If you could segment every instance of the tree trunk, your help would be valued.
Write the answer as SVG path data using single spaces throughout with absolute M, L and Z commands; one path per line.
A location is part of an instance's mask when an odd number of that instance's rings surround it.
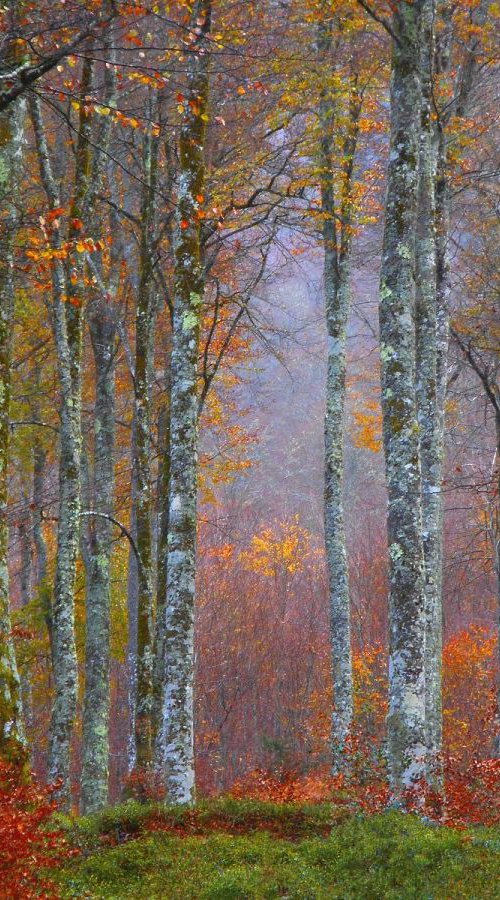
M 112 298 L 116 297 L 120 275 L 120 257 L 118 248 L 112 244 L 108 291 L 97 267 L 93 264 L 94 276 L 100 294 L 90 304 L 88 318 L 95 370 L 94 451 L 91 494 L 89 504 L 96 515 L 89 517 L 86 533 L 86 551 L 83 555 L 86 568 L 86 636 L 81 795 L 82 812 L 89 813 L 104 807 L 108 801 L 109 755 L 111 565 L 113 524 L 108 517 L 113 515 L 115 484 L 115 377 L 117 332 Z M 104 231 L 104 222 L 99 218 L 98 195 L 105 182 L 106 163 L 112 128 L 110 117 L 104 117 L 100 123 L 93 160 L 92 184 L 93 198 L 93 213 L 89 216 L 94 232 Z M 107 32 L 105 42 L 109 62 L 105 70 L 105 102 L 113 106 L 116 94 L 115 53 L 110 47 L 113 35 Z M 112 227 L 114 214 L 109 218 Z
M 349 87 L 348 112 L 340 161 L 335 159 L 335 98 L 327 87 L 322 88 L 319 105 L 319 158 L 321 177 L 321 209 L 323 214 L 324 276 L 325 310 L 328 341 L 325 430 L 325 502 L 324 509 L 326 556 L 329 580 L 331 652 L 334 705 L 331 732 L 333 772 L 348 770 L 347 741 L 352 728 L 353 714 L 353 690 L 350 593 L 344 521 L 343 494 L 344 470 L 344 415 L 345 409 L 347 330 L 350 305 L 350 265 L 352 241 L 353 207 L 352 197 L 354 164 L 359 128 L 361 100 L 357 87 L 357 76 L 352 73 Z M 319 25 L 318 50 L 325 70 L 331 74 L 333 50 L 332 25 L 330 20 Z M 338 203 L 335 196 L 335 168 L 340 168 L 342 175 L 338 182 Z
M 167 598 L 165 622 L 164 664 L 165 686 L 161 735 L 164 742 L 157 755 L 158 762 L 164 766 L 166 788 L 170 802 L 190 802 L 194 795 L 193 696 L 194 656 L 193 636 L 195 597 L 198 412 L 197 383 L 197 363 L 204 283 L 200 246 L 200 220 L 197 214 L 203 197 L 205 168 L 204 156 L 206 112 L 209 82 L 207 37 L 210 30 L 211 0 L 197 0 L 191 13 L 190 32 L 192 40 L 187 58 L 187 84 L 179 146 L 180 166 L 175 257 L 175 287 L 172 344 L 171 381 L 169 530 L 167 564 Z
M 334 771 L 341 771 L 346 765 L 345 747 L 352 726 L 353 702 L 350 603 L 348 569 L 345 539 L 343 502 L 343 449 L 346 361 L 346 333 L 349 308 L 349 271 L 346 259 L 340 262 L 335 221 L 334 174 L 332 145 L 334 118 L 332 111 L 332 99 L 327 92 L 320 102 L 320 153 L 322 210 L 325 215 L 323 229 L 324 263 L 323 267 L 328 359 L 327 364 L 325 435 L 325 468 L 324 509 L 326 554 L 329 582 L 331 650 L 334 707 L 331 736 Z M 319 41 L 319 50 L 331 50 L 331 33 Z
M 9 601 L 9 584 L 8 561 L 9 532 L 7 515 L 10 430 L 9 418 L 11 391 L 11 342 L 13 326 L 14 286 L 14 245 L 17 228 L 17 212 L 13 202 L 16 191 L 16 177 L 21 165 L 25 103 L 19 101 L 0 114 L 0 757 L 13 762 L 24 762 L 26 758 L 26 747 L 22 712 L 21 689 L 12 637 Z
M 57 355 L 60 395 L 59 507 L 57 535 L 57 554 L 52 613 L 53 629 L 53 667 L 55 694 L 49 737 L 49 780 L 60 782 L 58 797 L 63 805 L 69 806 L 71 797 L 70 774 L 71 739 L 76 715 L 78 678 L 74 623 L 74 592 L 80 528 L 81 496 L 80 478 L 82 441 L 81 424 L 81 370 L 83 331 L 83 255 L 76 253 L 76 247 L 70 252 L 66 273 L 60 259 L 52 259 L 53 291 L 52 319 Z M 80 106 L 79 130 L 76 151 L 74 194 L 70 210 L 69 241 L 76 242 L 80 234 L 77 222 L 85 220 L 90 188 L 91 173 L 90 114 L 84 102 Z M 60 207 L 60 196 L 53 173 L 38 100 L 34 95 L 30 102 L 42 180 L 51 208 Z M 82 66 L 81 97 L 88 96 L 92 81 L 92 62 L 87 59 Z M 53 249 L 60 249 L 61 239 L 58 229 L 51 234 Z
M 112 540 L 112 521 L 103 517 L 112 515 L 114 499 L 115 406 L 115 327 L 106 304 L 100 301 L 95 313 L 89 317 L 90 331 L 96 371 L 96 390 L 94 416 L 94 449 L 92 509 L 101 514 L 89 519 L 86 560 L 86 626 L 85 693 L 84 699 L 81 798 L 82 812 L 87 813 L 95 811 L 106 805 L 108 799 L 110 655 L 110 575 Z
M 436 215 L 435 189 L 436 181 L 436 158 L 432 112 L 432 73 L 434 53 L 433 26 L 435 12 L 433 1 L 423 3 L 421 53 L 422 97 L 420 145 L 419 152 L 419 194 L 416 253 L 416 347 L 417 369 L 416 388 L 421 460 L 423 545 L 425 565 L 426 623 L 425 654 L 425 686 L 427 769 L 427 779 L 437 787 L 441 782 L 439 757 L 442 741 L 441 665 L 442 653 L 442 531 L 443 419 L 444 398 L 438 382 L 438 366 L 441 347 L 439 340 L 437 306 L 436 235 L 435 229 Z
M 350 600 L 347 555 L 345 539 L 343 497 L 343 448 L 346 364 L 346 332 L 349 307 L 349 272 L 344 270 L 338 279 L 328 274 L 328 253 L 325 247 L 324 280 L 328 343 L 325 431 L 325 535 L 330 597 L 330 620 L 334 705 L 332 724 L 333 766 L 335 772 L 345 769 L 348 761 L 345 753 L 347 740 L 351 731 L 353 716 L 353 692 Z
M 166 368 L 166 400 L 160 414 L 159 427 L 159 441 L 160 469 L 158 475 L 157 504 L 159 512 L 157 560 L 156 612 L 155 631 L 155 645 L 153 679 L 153 726 L 154 738 L 157 750 L 161 750 L 165 744 L 159 737 L 162 724 L 162 704 L 165 675 L 164 671 L 165 653 L 164 649 L 165 639 L 165 623 L 167 592 L 167 574 L 169 518 L 170 456 L 170 352 Z M 161 771 L 162 767 L 156 757 L 155 765 Z
M 135 450 L 133 462 L 136 492 L 135 506 L 136 542 L 139 556 L 138 575 L 137 632 L 137 673 L 135 715 L 136 766 L 140 769 L 151 767 L 153 754 L 152 704 L 153 700 L 153 560 L 151 452 L 151 428 L 152 376 L 156 299 L 153 282 L 153 253 L 157 168 L 158 142 L 148 130 L 144 140 L 144 177 L 145 185 L 141 216 L 140 274 L 136 315 L 135 390 Z
M 45 475 L 47 454 L 45 448 L 38 442 L 33 449 L 33 537 L 36 553 L 35 588 L 46 626 L 50 644 L 51 658 L 53 663 L 53 635 L 52 602 L 51 588 L 48 580 L 47 563 L 47 548 L 43 531 L 43 514 Z
M 390 597 L 390 627 L 388 753 L 390 783 L 393 802 L 405 803 L 405 792 L 417 786 L 425 776 L 425 596 L 418 424 L 415 391 L 415 293 L 414 276 L 421 102 L 420 51 L 422 3 L 403 1 L 393 16 L 393 32 L 391 99 L 391 134 L 380 292 L 380 353 L 381 359 L 383 430 L 388 498 L 388 529 Z

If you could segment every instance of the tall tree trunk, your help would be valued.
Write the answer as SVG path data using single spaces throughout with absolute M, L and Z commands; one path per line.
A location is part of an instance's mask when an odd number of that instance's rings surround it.
M 129 775 L 133 772 L 136 766 L 136 728 L 135 724 L 136 710 L 137 680 L 137 634 L 139 579 L 138 574 L 139 564 L 137 555 L 129 545 L 127 576 L 127 614 L 128 630 L 127 653 L 127 680 L 128 714 L 127 755 L 127 770 Z M 137 540 L 136 517 L 136 486 L 133 462 L 136 451 L 135 446 L 135 414 L 132 424 L 131 447 L 132 474 L 131 479 L 131 498 L 130 531 L 135 544 Z
M 8 493 L 8 477 L 10 425 L 9 421 L 11 390 L 11 344 L 13 321 L 14 289 L 14 245 L 17 228 L 17 213 L 13 201 L 16 191 L 16 178 L 21 165 L 25 105 L 21 100 L 0 114 L 0 756 L 10 761 L 24 761 L 26 752 L 20 683 L 11 631 L 8 561 L 9 532 L 7 515 Z M 9 70 L 9 56 L 1 65 Z
M 165 746 L 159 735 L 162 725 L 162 703 L 165 676 L 164 672 L 165 654 L 164 648 L 165 638 L 165 623 L 167 592 L 167 580 L 169 513 L 170 461 L 170 353 L 168 353 L 165 384 L 166 399 L 159 417 L 159 444 L 160 466 L 158 475 L 157 504 L 159 513 L 158 530 L 155 642 L 153 678 L 153 728 L 156 753 Z M 155 764 L 157 769 L 162 769 L 155 753 Z
M 95 370 L 94 447 L 90 503 L 91 507 L 86 534 L 86 550 L 83 556 L 86 568 L 86 636 L 81 795 L 82 812 L 87 813 L 101 809 L 108 801 L 109 755 L 110 667 L 110 630 L 112 523 L 115 485 L 115 403 L 116 325 L 112 298 L 117 295 L 121 259 L 115 243 L 111 249 L 109 292 L 103 282 L 101 273 L 93 261 L 92 266 L 99 294 L 89 306 L 88 318 Z M 97 196 L 103 187 L 111 130 L 110 117 L 104 117 L 101 121 L 93 160 L 92 187 L 94 198 L 93 213 L 89 218 L 96 233 L 104 227 L 98 213 Z M 113 105 L 116 92 L 116 81 L 114 51 L 108 48 L 113 36 L 108 32 L 105 38 L 109 63 L 105 70 L 105 100 L 107 105 Z
M 151 767 L 153 755 L 153 734 L 152 715 L 153 693 L 153 565 L 151 431 L 152 376 L 156 303 L 153 279 L 153 253 L 158 153 L 158 142 L 149 129 L 144 139 L 144 189 L 141 218 L 140 274 L 136 315 L 136 341 L 134 381 L 135 412 L 135 438 L 133 463 L 136 493 L 135 502 L 136 541 L 138 552 L 137 657 L 137 672 L 135 716 L 136 767 Z
M 89 318 L 89 323 L 96 375 L 96 390 L 94 416 L 94 445 L 92 510 L 98 514 L 90 519 L 87 538 L 86 567 L 86 643 L 81 796 L 82 812 L 92 812 L 106 805 L 108 797 L 109 740 L 110 617 L 110 575 L 112 540 L 112 523 L 106 516 L 112 516 L 114 499 L 115 405 L 115 326 L 110 311 L 103 302 L 99 302 L 97 308 Z
M 436 176 L 436 152 L 432 114 L 432 87 L 434 48 L 433 30 L 435 11 L 433 0 L 425 0 L 422 12 L 421 65 L 422 90 L 421 127 L 419 155 L 419 192 L 416 252 L 416 354 L 417 366 L 416 389 L 421 458 L 423 543 L 425 567 L 426 621 L 425 654 L 425 695 L 426 717 L 427 779 L 438 787 L 440 783 L 439 760 L 442 738 L 441 668 L 442 648 L 442 598 L 441 594 L 442 542 L 443 411 L 444 399 L 438 381 L 438 363 L 441 364 L 437 308 L 436 236 L 435 232 L 436 212 L 435 192 Z
M 49 776 L 52 780 L 61 779 L 60 799 L 68 806 L 71 796 L 70 774 L 71 740 L 76 716 L 78 676 L 74 626 L 74 593 L 80 529 L 81 495 L 80 479 L 82 442 L 81 421 L 81 369 L 84 319 L 82 286 L 83 282 L 83 262 L 75 248 L 70 255 L 67 282 L 67 301 L 63 300 L 64 308 L 56 313 L 56 344 L 59 355 L 61 345 L 67 357 L 59 360 L 59 372 L 61 388 L 59 484 L 59 512 L 57 536 L 57 555 L 53 604 L 54 664 L 55 700 L 52 715 L 49 739 Z M 70 212 L 72 222 L 85 221 L 87 202 L 90 188 L 91 156 L 90 142 L 91 122 L 86 106 L 83 101 L 80 106 L 79 132 L 76 153 L 75 189 Z M 90 60 L 84 60 L 81 88 L 82 101 L 90 91 L 92 80 L 92 64 Z M 69 229 L 69 239 L 75 241 L 80 236 L 76 226 Z
M 83 255 L 76 253 L 76 246 L 69 255 L 67 273 L 59 259 L 52 260 L 53 289 L 52 322 L 57 354 L 60 396 L 59 510 L 57 534 L 57 555 L 52 614 L 53 620 L 53 667 L 55 694 L 49 737 L 49 779 L 60 782 L 58 795 L 62 805 L 69 806 L 71 797 L 70 772 L 71 741 L 77 708 L 77 663 L 74 624 L 74 592 L 80 528 L 81 496 L 80 474 L 82 441 L 81 424 L 81 370 L 83 331 Z M 78 221 L 85 221 L 90 188 L 91 160 L 90 134 L 91 130 L 90 112 L 83 101 L 80 105 L 79 128 L 76 152 L 74 193 L 70 211 L 69 241 L 76 242 L 80 235 Z M 51 208 L 60 207 L 59 191 L 53 173 L 38 100 L 33 96 L 30 102 L 42 180 Z M 92 62 L 86 58 L 83 65 L 81 88 L 82 100 L 89 94 L 92 81 Z M 55 230 L 51 237 L 53 247 L 59 250 L 61 243 L 60 230 Z
M 197 384 L 197 365 L 204 282 L 200 245 L 200 220 L 198 212 L 204 191 L 205 160 L 205 125 L 209 80 L 208 38 L 211 21 L 211 0 L 195 0 L 189 28 L 192 39 L 186 61 L 187 82 L 179 144 L 180 168 L 178 195 L 171 375 L 170 460 L 170 488 L 167 569 L 167 598 L 165 622 L 164 665 L 165 682 L 162 736 L 164 744 L 158 754 L 158 762 L 164 763 L 165 781 L 169 799 L 173 802 L 190 802 L 194 794 L 193 700 L 194 654 L 193 636 L 195 599 L 198 413 Z
M 428 751 L 428 778 L 434 785 L 440 787 L 442 783 L 442 767 L 440 761 L 442 746 L 443 536 L 443 494 L 445 413 L 449 335 L 450 266 L 448 250 L 451 207 L 450 177 L 447 141 L 447 124 L 452 116 L 465 117 L 478 69 L 477 48 L 478 38 L 473 36 L 462 65 L 457 73 L 455 97 L 452 104 L 447 103 L 447 111 L 432 125 L 432 70 L 435 59 L 437 76 L 449 73 L 451 59 L 452 23 L 453 8 L 446 1 L 440 10 L 444 25 L 438 46 L 434 49 L 433 22 L 436 14 L 435 3 L 427 1 L 424 8 L 427 35 L 422 44 L 423 54 L 422 60 L 424 113 L 421 152 L 422 173 L 421 188 L 430 198 L 426 208 L 421 206 L 421 226 L 419 230 L 420 254 L 417 258 L 418 285 L 427 285 L 420 291 L 417 339 L 419 362 L 419 419 L 421 438 L 424 549 L 426 568 L 426 736 Z M 484 24 L 488 4 L 482 0 L 472 14 L 476 27 Z M 426 223 L 434 222 L 434 252 L 430 242 L 430 227 L 426 227 Z M 435 291 L 434 309 L 429 291 L 433 275 Z
M 422 2 L 402 0 L 393 16 L 391 104 L 391 133 L 380 291 L 380 354 L 381 358 L 383 431 L 388 497 L 388 524 L 390 603 L 390 627 L 388 753 L 390 782 L 393 801 L 404 803 L 405 791 L 418 785 L 425 777 L 425 595 L 418 424 L 415 391 L 415 291 L 414 276 L 421 104 L 420 55 Z
M 348 257 L 342 259 L 337 237 L 333 148 L 335 117 L 332 90 L 322 89 L 319 106 L 319 159 L 321 175 L 321 207 L 324 214 L 323 233 L 324 262 L 323 269 L 326 322 L 328 336 L 327 351 L 326 413 L 324 426 L 325 446 L 325 470 L 324 505 L 326 557 L 329 581 L 331 652 L 334 707 L 331 732 L 333 768 L 336 772 L 345 768 L 347 761 L 345 753 L 347 739 L 352 726 L 353 702 L 350 602 L 348 568 L 345 538 L 343 501 L 343 451 L 347 323 L 349 311 L 349 276 Z M 330 72 L 332 47 L 331 21 L 319 25 L 318 50 L 326 70 Z

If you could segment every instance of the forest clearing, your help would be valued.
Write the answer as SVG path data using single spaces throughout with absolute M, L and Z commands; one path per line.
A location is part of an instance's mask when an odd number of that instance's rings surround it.
M 500 898 L 500 310 L 499 3 L 480 0 L 6 0 L 0 7 L 0 898 L 62 897 L 289 898 Z

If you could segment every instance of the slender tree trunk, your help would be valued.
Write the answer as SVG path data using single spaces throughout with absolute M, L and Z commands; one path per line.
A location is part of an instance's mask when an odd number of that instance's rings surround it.
M 144 139 L 144 170 L 145 186 L 141 217 L 141 230 L 140 273 L 136 317 L 135 390 L 135 450 L 133 462 L 136 491 L 135 510 L 136 540 L 139 557 L 138 576 L 137 651 L 137 673 L 135 719 L 136 765 L 139 769 L 151 767 L 153 755 L 153 734 L 152 715 L 153 693 L 153 589 L 152 477 L 151 472 L 151 429 L 152 375 L 156 302 L 153 280 L 154 211 L 156 200 L 156 187 L 158 143 L 149 130 Z
M 438 366 L 440 351 L 437 308 L 436 236 L 435 230 L 436 214 L 435 190 L 436 178 L 436 158 L 432 112 L 432 85 L 434 49 L 433 30 L 435 12 L 433 0 L 425 0 L 423 5 L 421 51 L 422 98 L 419 158 L 419 192 L 416 253 L 416 348 L 417 370 L 416 384 L 422 481 L 422 514 L 426 604 L 425 683 L 427 770 L 428 780 L 437 786 L 440 782 L 439 761 L 442 739 L 441 669 L 442 647 L 442 598 L 441 594 L 442 544 L 443 413 L 440 405 L 445 403 L 438 384 Z
M 329 581 L 331 653 L 334 709 L 331 734 L 333 771 L 342 771 L 347 766 L 346 742 L 352 727 L 353 709 L 353 693 L 349 580 L 345 537 L 343 499 L 343 449 L 346 361 L 346 340 L 349 309 L 349 276 L 348 255 L 343 259 L 337 240 L 333 145 L 335 119 L 333 98 L 329 90 L 323 89 L 319 105 L 319 159 L 321 175 L 321 198 L 324 217 L 323 230 L 324 262 L 323 270 L 328 352 L 324 433 L 325 437 L 325 468 L 324 509 L 326 556 Z M 319 25 L 318 49 L 322 61 L 328 72 L 331 65 L 332 40 L 331 22 Z
M 52 614 L 53 620 L 53 667 L 55 694 L 49 737 L 49 779 L 60 782 L 58 795 L 62 804 L 68 807 L 71 797 L 70 774 L 71 739 L 76 715 L 78 677 L 74 625 L 74 592 L 80 528 L 81 494 L 81 371 L 83 328 L 83 255 L 76 253 L 76 246 L 68 258 L 67 276 L 60 260 L 53 259 L 53 328 L 57 354 L 60 394 L 59 511 L 57 535 L 57 555 Z M 70 213 L 69 241 L 76 241 L 79 236 L 78 221 L 85 221 L 89 194 L 91 169 L 90 116 L 86 103 L 80 105 L 79 131 L 76 150 L 75 187 Z M 59 192 L 53 173 L 38 100 L 34 96 L 30 102 L 42 180 L 51 208 L 60 206 Z M 81 87 L 82 100 L 89 94 L 92 81 L 92 61 L 84 60 Z M 61 238 L 58 230 L 52 234 L 52 243 L 55 249 L 60 249 Z
M 155 629 L 155 647 L 153 677 L 153 729 L 157 753 L 163 749 L 164 743 L 160 736 L 162 724 L 162 704 L 165 675 L 164 671 L 165 655 L 165 625 L 167 590 L 167 574 L 169 519 L 170 455 L 170 352 L 166 367 L 165 402 L 161 411 L 159 424 L 160 466 L 158 477 L 157 504 L 159 512 L 157 560 L 156 614 Z M 162 771 L 163 765 L 159 767 L 159 759 L 155 757 L 156 768 Z
M 33 593 L 36 597 L 44 618 L 48 634 L 52 661 L 52 597 L 47 568 L 48 562 L 47 548 L 43 528 L 43 521 L 45 497 L 45 484 L 47 461 L 47 451 L 43 440 L 38 435 L 32 449 L 33 480 L 32 485 L 32 530 L 36 559 L 34 567 L 34 576 Z M 33 379 L 33 396 L 30 403 L 31 414 L 34 421 L 39 421 L 43 418 L 41 409 L 40 398 L 43 394 L 42 371 L 41 365 L 38 361 L 34 366 Z
M 350 307 L 350 270 L 353 222 L 353 179 L 362 101 L 358 89 L 358 78 L 354 69 L 350 75 L 348 110 L 344 117 L 345 134 L 338 159 L 339 150 L 335 151 L 335 99 L 330 88 L 322 88 L 319 106 L 321 193 L 323 222 L 325 308 L 328 342 L 325 431 L 325 532 L 326 554 L 329 579 L 332 675 L 334 698 L 331 740 L 334 773 L 349 769 L 349 759 L 345 751 L 353 720 L 353 690 L 350 593 L 344 521 L 343 495 L 344 479 L 344 424 L 346 381 L 347 330 Z M 318 48 L 323 64 L 330 75 L 333 61 L 332 20 L 328 20 L 319 26 Z M 338 202 L 335 196 L 336 187 L 335 170 L 340 168 L 341 176 L 337 181 Z
M 167 598 L 165 622 L 164 665 L 165 683 L 162 736 L 164 745 L 156 756 L 160 764 L 164 760 L 165 781 L 169 798 L 173 802 L 190 802 L 194 794 L 193 702 L 194 652 L 193 639 L 195 599 L 198 413 L 197 382 L 197 365 L 204 282 L 200 246 L 200 220 L 197 214 L 204 191 L 205 123 L 209 81 L 207 37 L 210 31 L 211 0 L 197 0 L 193 6 L 190 27 L 192 41 L 186 63 L 188 75 L 179 149 L 180 162 L 175 259 L 175 287 L 172 344 L 170 443 L 170 488 L 167 569 Z
M 113 243 L 111 251 L 109 289 L 104 297 L 105 286 L 94 263 L 94 277 L 98 282 L 99 295 L 88 307 L 88 318 L 95 370 L 94 447 L 90 507 L 98 515 L 89 517 L 86 535 L 86 551 L 83 555 L 86 568 L 86 636 L 81 795 L 82 812 L 88 813 L 103 808 L 108 800 L 109 755 L 110 665 L 110 630 L 112 523 L 107 517 L 113 515 L 115 484 L 115 397 L 116 331 L 112 301 L 118 290 L 120 266 L 119 252 Z M 110 117 L 104 117 L 100 123 L 93 160 L 92 189 L 94 197 L 93 210 L 89 217 L 95 234 L 104 229 L 97 208 L 98 195 L 103 186 L 111 131 Z M 105 70 L 105 102 L 113 106 L 116 93 L 116 83 L 114 50 L 108 48 L 113 36 L 108 32 L 105 38 L 109 63 Z
M 327 255 L 325 251 L 325 293 L 328 341 L 325 431 L 325 525 L 326 555 L 329 575 L 331 644 L 334 699 L 334 711 L 332 723 L 333 765 L 335 771 L 343 770 L 347 763 L 345 751 L 353 720 L 353 691 L 350 598 L 344 522 L 343 493 L 344 470 L 343 451 L 346 362 L 346 330 L 350 300 L 349 271 L 343 270 L 335 284 L 327 272 Z
M 388 756 L 392 801 L 404 803 L 405 791 L 418 785 L 425 777 L 425 595 L 418 423 L 415 390 L 415 293 L 414 276 L 421 104 L 420 51 L 422 3 L 402 1 L 393 16 L 393 44 L 391 98 L 391 134 L 380 292 L 380 352 L 381 358 L 383 430 L 388 496 L 388 524 L 390 603 L 390 626 Z
M 33 558 L 32 533 L 32 528 L 30 512 L 30 497 L 23 489 L 23 515 L 18 527 L 18 531 L 20 550 L 20 590 L 22 607 L 28 606 L 32 598 L 32 562 Z M 25 725 L 28 732 L 33 719 L 32 686 L 29 672 L 20 673 L 22 706 Z
M 128 628 L 127 661 L 128 718 L 127 755 L 127 767 L 129 776 L 136 768 L 136 740 L 135 727 L 137 684 L 137 632 L 139 583 L 138 572 L 139 567 L 137 557 L 132 548 L 129 546 L 127 577 L 127 612 Z M 133 463 L 135 452 L 135 415 L 132 425 L 131 448 L 132 471 L 131 488 L 131 499 L 130 532 L 135 542 L 137 542 L 136 515 L 136 486 L 133 468 Z
M 16 191 L 16 178 L 21 165 L 25 105 L 21 100 L 0 114 L 0 756 L 10 761 L 25 761 L 26 750 L 21 697 L 21 689 L 11 631 L 8 561 L 9 532 L 7 514 L 10 429 L 9 419 L 11 390 L 11 342 L 13 323 L 14 285 L 14 245 L 17 228 L 17 213 L 13 201 Z
M 74 626 L 74 593 L 80 529 L 81 491 L 80 483 L 82 442 L 81 421 L 81 368 L 84 318 L 82 289 L 83 279 L 83 263 L 75 250 L 70 254 L 67 284 L 68 298 L 60 315 L 56 315 L 56 347 L 63 345 L 67 355 L 67 360 L 59 360 L 61 391 L 60 426 L 59 497 L 59 513 L 57 539 L 57 555 L 53 607 L 55 700 L 52 715 L 49 745 L 49 776 L 52 780 L 61 779 L 61 800 L 69 805 L 71 792 L 70 778 L 71 740 L 76 716 L 78 676 Z M 90 140 L 91 121 L 83 102 L 80 107 L 80 121 L 76 157 L 75 190 L 70 212 L 72 221 L 85 220 L 86 207 L 90 186 L 89 182 L 91 157 Z M 89 94 L 92 78 L 92 63 L 85 59 L 82 80 L 82 98 Z M 79 236 L 78 229 L 70 228 L 69 239 L 75 241 Z M 66 334 L 59 329 L 62 324 Z
M 48 578 L 47 563 L 47 548 L 43 530 L 43 513 L 45 477 L 47 454 L 45 448 L 38 442 L 33 449 L 33 538 L 36 552 L 35 589 L 45 622 L 48 634 L 52 661 L 53 661 L 53 637 L 52 598 L 51 589 Z
M 112 540 L 112 522 L 104 516 L 113 514 L 114 497 L 115 407 L 115 326 L 104 303 L 99 303 L 97 310 L 89 319 L 90 331 L 96 371 L 96 394 L 94 416 L 94 449 L 92 509 L 104 515 L 90 519 L 87 547 L 85 691 L 83 721 L 83 759 L 81 789 L 82 812 L 92 812 L 106 805 L 108 797 L 109 740 L 110 619 L 110 575 Z

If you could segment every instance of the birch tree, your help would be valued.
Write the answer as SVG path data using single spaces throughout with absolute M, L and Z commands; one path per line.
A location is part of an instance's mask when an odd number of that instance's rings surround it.
M 170 467 L 169 523 L 167 565 L 167 597 L 165 621 L 164 668 L 165 685 L 162 728 L 158 736 L 158 763 L 163 766 L 168 796 L 172 802 L 190 802 L 194 796 L 193 693 L 194 646 L 193 641 L 195 594 L 198 411 L 197 382 L 198 349 L 204 285 L 200 243 L 201 222 L 198 212 L 203 201 L 205 167 L 204 150 L 209 80 L 208 38 L 210 31 L 212 7 L 211 0 L 197 0 L 193 6 L 189 28 L 189 48 L 186 52 L 187 83 L 179 141 L 179 166 L 171 370 Z

